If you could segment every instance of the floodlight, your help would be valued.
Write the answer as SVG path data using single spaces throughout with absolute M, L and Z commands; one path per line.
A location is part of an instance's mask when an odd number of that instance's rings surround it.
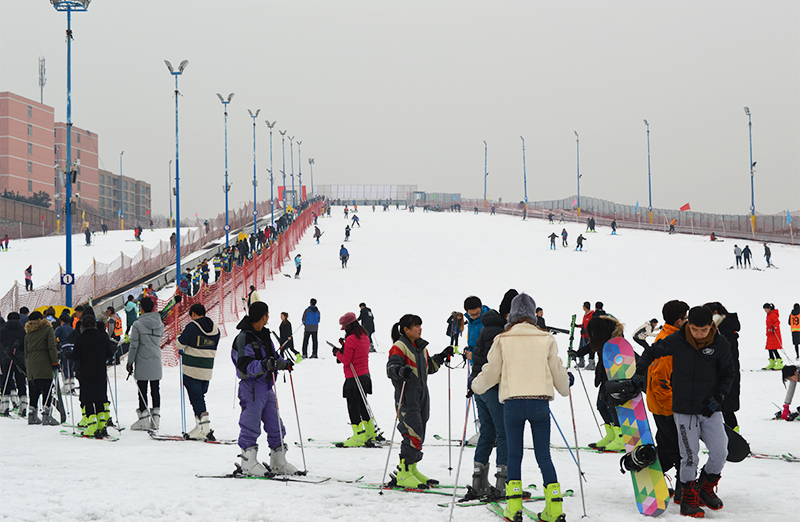
M 646 119 L 643 120 L 645 125 L 648 125 L 648 123 Z
M 164 61 L 170 72 L 170 73 L 174 73 L 174 70 L 171 64 L 168 60 L 164 60 Z
M 179 73 L 182 73 L 188 64 L 189 63 L 188 60 L 183 60 L 179 66 Z
M 749 107 L 745 106 L 744 108 L 745 114 L 749 116 L 750 114 L 750 112 Z

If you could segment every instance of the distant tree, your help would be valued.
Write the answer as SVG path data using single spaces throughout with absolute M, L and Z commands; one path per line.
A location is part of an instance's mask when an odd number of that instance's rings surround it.
M 2 197 L 9 199 L 26 203 L 45 208 L 49 208 L 51 203 L 51 196 L 47 193 L 43 191 L 36 192 L 31 197 L 21 195 L 17 192 L 15 192 L 4 190 Z

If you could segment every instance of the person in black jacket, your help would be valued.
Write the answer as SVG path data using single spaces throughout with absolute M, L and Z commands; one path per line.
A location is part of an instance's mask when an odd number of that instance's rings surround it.
M 374 318 L 371 309 L 367 307 L 365 303 L 359 303 L 360 312 L 358 318 L 358 320 L 368 335 L 370 340 L 370 352 L 375 354 L 375 350 L 372 335 L 375 331 Z
M 0 357 L 2 368 L 3 386 L 0 404 L 0 415 L 7 416 L 12 408 L 10 393 L 12 389 L 16 391 L 21 402 L 19 412 L 27 412 L 28 402 L 26 380 L 24 369 L 15 361 L 25 361 L 24 346 L 25 330 L 20 319 L 20 314 L 16 312 L 10 312 L 7 317 L 7 321 L 2 326 L 0 333 Z
M 294 349 L 293 328 L 291 323 L 288 319 L 288 312 L 281 312 L 281 322 L 279 326 L 279 339 L 280 345 L 279 350 L 279 354 L 281 358 L 288 360 L 294 359 L 297 364 L 302 360 L 302 356 Z M 291 357 L 287 357 L 287 352 L 292 353 Z
M 678 332 L 656 343 L 644 352 L 637 362 L 637 369 L 633 381 L 639 383 L 646 383 L 646 372 L 653 360 L 665 356 L 673 356 L 672 388 L 674 417 L 679 436 L 679 447 L 681 455 L 679 478 L 682 484 L 681 515 L 703 518 L 704 512 L 699 506 L 703 504 L 713 510 L 722 509 L 723 503 L 715 493 L 727 455 L 728 438 L 723 424 L 722 405 L 736 376 L 729 343 L 719 331 L 709 308 L 697 306 L 689 310 L 688 320 Z M 699 442 L 702 437 L 710 455 L 697 480 L 698 456 L 700 451 Z
M 729 392 L 722 403 L 723 420 L 727 426 L 734 429 L 738 428 L 738 422 L 735 412 L 739 410 L 740 406 L 740 383 L 741 379 L 739 355 L 738 341 L 739 335 L 738 333 L 741 327 L 737 313 L 729 312 L 720 302 L 711 302 L 704 305 L 712 311 L 714 321 L 717 326 L 719 333 L 729 342 L 731 354 L 735 371 L 734 378 Z

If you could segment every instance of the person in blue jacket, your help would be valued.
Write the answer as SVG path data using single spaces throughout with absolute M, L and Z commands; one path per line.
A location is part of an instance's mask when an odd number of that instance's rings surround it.
M 304 335 L 302 349 L 302 357 L 307 359 L 309 338 L 312 338 L 312 353 L 311 358 L 317 358 L 318 348 L 318 340 L 317 335 L 320 319 L 320 312 L 316 305 L 318 300 L 312 298 L 309 305 L 304 312 L 302 318 L 302 322 L 304 326 Z
M 296 272 L 294 276 L 295 279 L 298 279 L 301 269 L 302 263 L 301 254 L 297 254 L 294 259 L 294 261 L 296 268 Z
M 347 266 L 347 262 L 349 259 L 349 253 L 347 249 L 342 245 L 341 246 L 339 254 L 340 260 L 341 260 L 342 268 L 346 268 Z
M 481 299 L 476 296 L 470 296 L 464 300 L 464 308 L 468 316 L 467 339 L 467 346 L 464 350 L 464 354 L 467 359 L 471 359 L 473 351 L 476 345 L 478 337 L 483 326 L 480 318 L 491 309 L 487 306 L 482 304 Z

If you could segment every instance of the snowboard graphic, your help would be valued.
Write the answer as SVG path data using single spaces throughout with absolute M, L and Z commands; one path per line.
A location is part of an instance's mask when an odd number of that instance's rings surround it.
M 635 500 L 640 513 L 649 516 L 657 516 L 666 511 L 669 500 L 669 492 L 660 463 L 656 457 L 653 463 L 639 471 L 631 471 Z M 653 445 L 654 441 L 647 419 L 645 401 L 640 393 L 617 408 L 625 448 L 627 453 L 642 445 Z M 635 353 L 629 342 L 619 336 L 610 340 L 603 346 L 603 361 L 609 381 L 626 380 L 632 378 L 636 370 Z

